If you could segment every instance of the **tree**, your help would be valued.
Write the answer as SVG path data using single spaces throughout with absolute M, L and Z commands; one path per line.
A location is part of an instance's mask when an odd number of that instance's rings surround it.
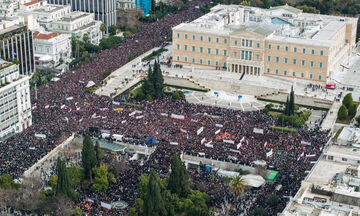
M 285 105 L 284 114 L 287 115 L 291 114 L 290 113 L 290 106 L 289 97 L 288 95 Z
M 156 4 L 155 0 L 151 0 L 151 12 L 154 13 L 155 13 L 156 9 Z
M 344 120 L 346 119 L 348 115 L 348 111 L 345 105 L 342 105 L 339 110 L 338 113 L 338 117 L 340 120 Z
M 352 118 L 356 115 L 357 111 L 357 104 L 353 103 L 352 103 L 349 108 L 348 113 L 348 115 Z
M 89 40 L 90 39 L 88 34 L 86 32 L 83 36 L 83 40 L 86 44 Z
M 263 207 L 255 207 L 251 214 L 249 215 L 254 216 L 266 216 L 268 215 L 266 211 Z
M 244 0 L 239 4 L 242 5 L 247 6 L 251 6 L 251 2 L 246 0 Z
M 57 191 L 56 190 L 58 178 L 57 175 L 51 175 L 50 180 L 49 178 L 50 185 L 52 189 L 53 192 Z
M 92 141 L 89 135 L 86 135 L 83 142 L 82 155 L 82 163 L 85 171 L 85 175 L 88 179 L 89 177 L 91 182 L 92 182 L 92 169 L 96 166 L 97 162 L 96 158 L 96 154 L 94 150 L 94 146 Z
M 111 25 L 109 28 L 109 32 L 111 36 L 112 36 L 116 35 L 117 31 L 117 26 L 115 25 Z
M 188 180 L 188 174 L 186 168 L 184 164 L 181 160 L 179 156 L 180 155 L 175 155 L 172 160 L 171 167 L 171 172 L 168 185 L 169 190 L 173 193 L 175 193 L 180 197 L 186 197 L 188 194 L 190 190 Z
M 20 188 L 20 184 L 19 183 L 15 183 L 13 179 L 10 175 L 11 174 L 4 174 L 0 176 L 0 188 L 5 189 L 16 189 Z
M 65 161 L 58 157 L 57 162 L 56 169 L 56 173 L 58 177 L 57 179 L 56 190 L 56 195 L 64 195 L 68 197 L 72 196 L 73 195 L 73 191 L 72 191 L 70 179 L 67 171 Z
M 293 87 L 292 85 L 290 94 L 289 109 L 289 115 L 294 115 L 295 106 L 295 102 L 294 93 Z
M 342 104 L 346 106 L 346 107 L 348 110 L 350 106 L 353 102 L 352 94 L 350 93 L 349 93 L 346 95 L 345 96 L 343 100 Z
M 138 216 L 137 212 L 136 212 L 135 208 L 130 208 L 127 215 L 130 216 Z
M 235 197 L 239 198 L 239 197 L 244 191 L 245 184 L 245 180 L 243 179 L 241 175 L 238 175 L 232 179 L 230 183 L 230 188 L 232 192 L 235 196 Z
M 95 151 L 97 162 L 97 166 L 100 166 L 101 164 L 102 159 L 104 155 L 104 154 L 101 148 L 100 147 L 98 140 L 97 142 L 96 140 Z
M 102 33 L 103 36 L 105 31 L 106 31 L 106 27 L 104 23 L 103 22 L 100 26 L 100 30 Z
M 105 165 L 101 165 L 101 166 L 93 168 L 94 176 L 94 183 L 92 186 L 94 190 L 100 193 L 102 193 L 106 191 L 109 186 L 108 175 L 107 167 Z
M 309 6 L 305 5 L 300 5 L 295 7 L 298 9 L 303 10 L 303 12 L 307 13 L 311 13 L 318 14 L 320 13 L 320 11 L 314 7 Z
M 147 193 L 144 202 L 144 215 L 147 216 L 160 216 L 168 214 L 166 213 L 165 204 L 161 193 L 160 180 L 158 174 L 152 169 L 150 173 L 149 181 L 147 189 Z

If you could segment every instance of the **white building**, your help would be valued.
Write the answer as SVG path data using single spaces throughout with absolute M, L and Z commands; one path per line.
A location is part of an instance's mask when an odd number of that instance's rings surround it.
M 18 9 L 19 5 L 17 1 L 15 0 L 0 0 L 0 17 L 9 17 L 14 16 L 16 10 Z
M 117 0 L 116 3 L 117 10 L 118 9 L 125 9 L 123 10 L 130 9 L 136 9 L 136 4 L 135 0 Z
M 13 133 L 17 133 L 21 132 L 32 125 L 29 81 L 30 77 L 26 76 L 19 75 L 18 65 L 13 63 L 2 60 L 0 60 L 0 138 L 5 138 Z
M 70 61 L 71 55 L 71 44 L 70 35 L 66 34 L 56 33 L 44 33 L 36 32 L 33 34 L 34 42 L 35 64 L 43 66 L 54 66 L 60 64 L 58 63 L 66 62 Z
M 77 38 L 82 41 L 85 34 L 87 34 L 89 39 L 88 41 L 93 44 L 99 44 L 102 37 L 102 32 L 100 31 L 100 27 L 102 22 L 94 20 L 94 14 L 78 11 L 74 11 L 64 16 L 60 19 L 52 22 L 47 29 L 49 31 L 66 34 L 70 34 L 73 37 Z

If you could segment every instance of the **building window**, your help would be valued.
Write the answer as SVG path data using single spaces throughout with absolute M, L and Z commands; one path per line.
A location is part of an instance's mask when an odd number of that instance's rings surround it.
M 204 52 L 203 51 L 203 47 L 200 47 L 200 53 Z
M 208 42 L 211 42 L 211 37 L 208 37 Z
M 237 52 L 234 52 L 233 55 L 235 57 L 237 57 Z
M 270 73 L 270 68 L 267 68 L 267 73 Z
M 313 48 L 312 50 L 312 54 L 315 54 L 315 50 Z
M 218 66 L 219 65 L 217 60 L 216 62 L 216 66 Z
M 293 72 L 293 77 L 296 77 L 296 72 Z
M 296 65 L 296 59 L 293 59 L 293 64 Z
M 277 45 L 277 50 L 280 50 L 280 45 Z
M 256 58 L 258 61 L 259 59 L 259 55 L 257 53 Z
M 301 73 L 301 77 L 304 78 L 304 73 Z
M 187 45 L 184 45 L 184 50 L 187 51 Z
M 347 160 L 347 158 L 342 158 L 342 161 L 346 162 Z
M 333 160 L 334 158 L 334 157 L 329 155 L 328 158 L 328 160 Z
M 288 46 L 286 46 L 285 49 L 285 51 L 288 51 Z
M 177 61 L 180 61 L 180 57 L 178 55 L 177 57 Z
M 187 57 L 184 57 L 184 61 L 187 62 L 188 58 L 187 60 Z
M 294 52 L 296 53 L 297 52 L 297 48 L 295 46 L 294 48 Z
M 216 43 L 219 43 L 219 38 L 216 38 Z
M 227 56 L 227 50 L 224 50 L 224 56 Z
M 237 44 L 237 40 L 234 41 L 235 46 L 237 46 L 238 42 Z
M 201 58 L 200 60 L 200 64 L 204 63 L 203 62 Z
M 252 52 L 250 50 L 249 55 L 249 60 L 252 60 Z
M 279 62 L 279 57 L 276 57 L 276 62 Z
M 208 59 L 208 65 L 212 64 L 211 63 L 210 59 L 209 61 Z
M 245 41 L 246 40 L 242 39 L 242 44 L 243 48 L 245 45 Z
M 243 61 L 244 57 L 244 51 L 241 51 L 241 58 Z
M 211 54 L 211 48 L 208 48 L 208 54 Z
M 302 66 L 305 66 L 305 60 L 302 60 Z
M 313 74 L 310 74 L 310 79 L 314 78 L 313 77 Z
M 192 46 L 192 51 L 195 52 L 195 46 Z
M 320 81 L 322 77 L 321 76 L 320 74 L 318 78 Z
M 267 58 L 269 63 L 271 60 L 271 56 L 267 56 L 269 57 Z
M 226 66 L 226 62 L 224 62 L 223 65 L 224 68 L 228 67 Z
M 276 74 L 278 74 L 278 69 L 276 69 Z
M 323 65 L 320 61 L 319 66 L 321 69 L 323 66 Z
M 195 58 L 192 58 L 192 63 L 195 63 Z
M 192 39 L 195 40 L 196 38 L 195 34 L 194 36 L 193 34 Z
M 303 54 L 306 54 L 306 48 L 303 48 Z
M 200 36 L 200 40 L 203 41 L 203 36 Z
M 249 43 L 248 45 L 248 40 L 246 40 L 246 47 L 248 47 Z
M 257 48 L 260 48 L 260 43 L 257 43 Z
M 286 76 L 287 75 L 287 71 L 285 69 L 284 71 L 284 75 Z
M 268 49 L 271 49 L 271 44 L 268 44 Z
M 288 63 L 288 59 L 286 58 L 284 58 L 284 63 L 287 64 Z
M 216 50 L 216 55 L 220 54 L 219 53 L 219 50 L 217 48 Z
M 245 60 L 248 60 L 248 51 L 245 51 Z
M 185 35 L 185 39 L 188 39 L 188 35 L 186 33 Z
M 312 67 L 314 66 L 314 62 L 312 60 L 310 63 L 311 68 Z
M 322 57 L 324 53 L 323 54 L 323 50 L 322 51 L 321 49 L 320 54 Z
M 250 47 L 252 47 L 252 40 L 250 40 L 250 41 L 249 44 L 250 42 Z
M 180 50 L 180 46 L 181 45 L 177 44 L 177 50 Z
M 177 38 L 180 38 L 180 34 L 178 32 L 177 34 Z
M 224 39 L 224 44 L 227 44 L 227 39 Z

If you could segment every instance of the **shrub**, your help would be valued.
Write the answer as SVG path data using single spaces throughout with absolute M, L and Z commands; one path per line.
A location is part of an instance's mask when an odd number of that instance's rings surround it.
M 297 130 L 295 129 L 287 128 L 285 127 L 271 126 L 270 125 L 269 129 L 274 130 L 285 132 L 297 133 Z
M 346 119 L 348 115 L 348 111 L 345 105 L 343 104 L 340 108 L 338 112 L 338 119 L 340 120 L 344 120 Z
M 348 110 L 350 106 L 353 102 L 353 99 L 351 93 L 349 93 L 346 95 L 345 96 L 343 100 L 342 104 L 346 106 L 346 107 Z
M 268 107 L 265 107 L 263 110 L 263 111 L 265 114 L 269 114 L 270 111 Z

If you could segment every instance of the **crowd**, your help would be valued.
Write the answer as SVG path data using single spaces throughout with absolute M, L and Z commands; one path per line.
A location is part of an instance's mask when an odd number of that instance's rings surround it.
M 180 23 L 197 18 L 202 14 L 198 6 L 205 4 L 205 0 L 194 0 L 183 10 L 160 19 L 156 22 L 143 24 L 137 33 L 127 38 L 115 48 L 103 51 L 77 69 L 62 74 L 57 82 L 50 82 L 38 88 L 36 97 L 34 91 L 31 92 L 33 115 L 33 126 L 21 133 L 0 144 L 0 174 L 8 173 L 17 179 L 31 166 L 74 132 L 85 131 L 90 127 L 97 127 L 104 130 L 110 130 L 112 134 L 120 134 L 125 136 L 125 140 L 137 144 L 144 144 L 147 137 L 154 137 L 157 141 L 155 152 L 141 165 L 136 161 L 130 161 L 126 170 L 115 175 L 117 183 L 110 185 L 108 192 L 99 195 L 91 194 L 81 194 L 81 198 L 75 204 L 91 215 L 102 214 L 107 210 L 100 207 L 99 201 L 110 203 L 121 199 L 133 205 L 137 195 L 137 184 L 142 173 L 149 173 L 152 167 L 163 177 L 168 176 L 168 168 L 173 155 L 183 153 L 248 165 L 257 160 L 264 160 L 272 167 L 280 172 L 279 182 L 283 187 L 277 192 L 281 197 L 294 195 L 300 185 L 300 181 L 306 176 L 305 171 L 311 169 L 310 160 L 316 160 L 328 138 L 328 131 L 321 131 L 317 128 L 311 130 L 306 127 L 300 129 L 298 134 L 288 134 L 268 129 L 272 125 L 278 125 L 277 121 L 261 112 L 244 112 L 227 109 L 191 104 L 182 99 L 176 101 L 169 98 L 142 102 L 143 108 L 125 107 L 107 97 L 100 97 L 86 92 L 85 87 L 90 80 L 101 86 L 103 78 L 101 73 L 107 70 L 113 71 L 126 63 L 128 59 L 163 43 L 171 34 L 171 28 Z M 220 185 L 220 177 L 211 178 L 200 173 L 191 175 L 192 181 L 210 182 L 200 189 L 212 196 L 212 205 L 221 208 L 225 198 L 232 202 L 235 198 Z M 261 204 L 264 200 L 265 195 L 274 191 L 270 184 L 250 195 L 232 213 L 244 212 L 248 214 L 253 207 Z M 282 197 L 277 209 L 268 209 L 274 213 L 284 207 L 286 200 Z M 112 209 L 107 214 L 120 215 L 124 210 Z M 46 135 L 46 139 L 35 139 L 35 133 Z M 88 201 L 89 196 L 97 200 Z

